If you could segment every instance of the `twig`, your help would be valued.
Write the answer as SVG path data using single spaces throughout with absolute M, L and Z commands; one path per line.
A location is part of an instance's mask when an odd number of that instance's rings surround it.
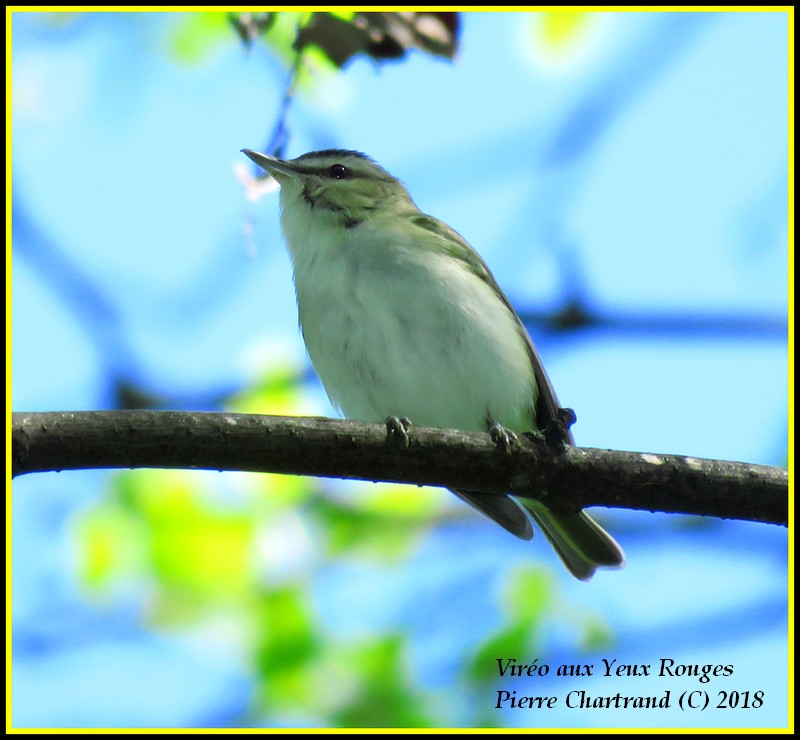
M 312 417 L 279 417 L 244 414 L 161 411 L 93 411 L 89 412 L 13 413 L 13 475 L 54 470 L 97 468 L 179 468 L 254 471 L 430 485 L 541 499 L 554 508 L 574 509 L 596 506 L 712 516 L 786 525 L 788 517 L 788 472 L 781 468 L 679 456 L 570 447 L 555 449 L 540 441 L 526 438 L 513 455 L 500 453 L 488 434 L 412 427 L 408 449 L 388 444 L 385 425 Z

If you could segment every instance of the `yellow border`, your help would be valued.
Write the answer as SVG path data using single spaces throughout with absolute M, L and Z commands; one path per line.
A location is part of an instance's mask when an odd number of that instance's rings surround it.
M 11 492 L 11 293 L 11 207 L 12 93 L 11 89 L 12 43 L 12 13 L 60 12 L 188 12 L 185 6 L 6 6 L 6 380 L 6 723 L 6 734 L 38 734 L 42 732 L 65 734 L 144 734 L 159 733 L 182 734 L 246 734 L 261 733 L 302 734 L 423 734 L 528 734 L 545 732 L 555 734 L 684 734 L 700 732 L 704 734 L 788 734 L 794 731 L 794 606 L 794 389 L 791 380 L 794 376 L 794 119 L 794 6 L 489 6 L 471 9 L 470 12 L 502 12 L 526 10 L 569 12 L 758 12 L 787 13 L 788 29 L 788 287 L 789 301 L 788 334 L 789 406 L 788 410 L 789 530 L 788 599 L 789 695 L 787 728 L 686 728 L 523 728 L 519 729 L 479 728 L 317 728 L 309 729 L 209 728 L 13 728 L 11 715 L 12 653 L 11 610 L 12 501 Z M 211 12 L 252 11 L 253 7 L 229 6 L 197 6 L 196 11 Z M 461 11 L 460 7 L 368 7 L 369 11 L 430 9 Z M 278 6 L 270 10 L 329 10 L 333 8 L 315 6 Z M 352 10 L 354 6 L 338 8 Z
M 794 677 L 795 663 L 794 655 L 795 637 L 794 630 L 795 618 L 794 599 L 795 595 L 794 580 L 795 573 L 794 490 L 794 467 L 795 463 L 794 448 L 794 379 L 795 359 L 794 309 L 795 303 L 794 256 L 794 96 L 794 8 L 788 14 L 788 183 L 788 232 L 787 236 L 788 252 L 788 376 L 789 380 L 788 395 L 788 448 L 787 463 L 789 474 L 789 493 L 788 510 L 789 532 L 788 563 L 788 632 L 789 674 L 788 696 L 790 697 L 788 709 L 788 725 L 793 731 L 795 719 L 792 699 L 795 695 Z
M 333 10 L 404 11 L 434 10 L 439 11 L 482 12 L 514 12 L 525 11 L 548 12 L 625 12 L 629 13 L 658 12 L 706 13 L 715 12 L 785 12 L 793 16 L 794 6 L 595 6 L 477 6 L 466 11 L 460 6 L 411 6 L 407 7 L 387 6 L 341 6 L 337 7 L 317 6 L 231 6 L 118 6 L 57 6 L 53 5 L 33 6 L 12 6 L 6 6 L 7 17 L 14 12 L 147 12 L 152 13 L 175 12 L 249 12 L 255 10 L 296 11 Z
M 12 57 L 11 48 L 12 32 L 11 13 L 7 9 L 6 14 L 6 209 L 6 285 L 6 457 L 6 528 L 6 633 L 6 731 L 10 732 L 11 724 L 12 637 L 11 627 L 12 533 L 12 496 L 11 479 L 12 459 L 11 430 L 12 399 L 11 370 L 12 344 L 11 338 L 12 326 L 11 318 L 12 298 L 11 222 L 12 184 L 11 152 L 12 148 L 12 111 L 11 75 Z

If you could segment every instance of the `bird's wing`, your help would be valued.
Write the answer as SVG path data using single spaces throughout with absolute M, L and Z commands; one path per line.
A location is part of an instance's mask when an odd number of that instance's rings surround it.
M 527 499 L 517 500 L 512 497 L 492 497 L 486 494 L 460 491 L 458 495 L 499 524 L 522 539 L 530 539 L 532 535 L 530 524 L 521 510 L 515 510 L 512 505 L 517 505 L 527 510 L 538 523 L 564 564 L 577 579 L 589 580 L 598 567 L 623 567 L 625 563 L 624 555 L 618 544 L 585 512 L 552 512 L 543 502 Z M 445 224 L 429 216 L 419 215 L 412 218 L 415 225 L 441 238 L 441 245 L 433 248 L 442 248 L 495 290 L 515 318 L 521 335 L 526 343 L 538 386 L 535 423 L 539 430 L 544 430 L 549 422 L 557 417 L 559 403 L 538 355 L 521 321 L 484 262 L 462 237 Z M 568 429 L 567 442 L 575 444 Z
M 500 287 L 486 264 L 479 255 L 460 234 L 443 222 L 431 216 L 419 213 L 410 217 L 410 222 L 419 228 L 439 237 L 436 246 L 460 262 L 470 271 L 493 288 L 502 300 L 515 319 L 520 333 L 526 344 L 535 375 L 538 391 L 535 414 L 535 423 L 537 430 L 542 431 L 547 427 L 550 421 L 556 419 L 560 406 L 554 390 L 536 349 L 521 320 Z M 574 445 L 572 434 L 568 431 L 568 441 Z

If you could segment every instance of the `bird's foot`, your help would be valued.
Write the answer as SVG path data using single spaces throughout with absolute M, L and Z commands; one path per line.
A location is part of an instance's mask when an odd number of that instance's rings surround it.
M 490 425 L 488 429 L 488 433 L 499 451 L 507 455 L 511 455 L 514 449 L 519 449 L 521 445 L 517 435 L 512 431 L 495 422 Z
M 405 417 L 390 416 L 385 419 L 385 423 L 387 430 L 387 443 L 395 444 L 404 448 L 409 448 L 410 442 L 408 431 L 412 425 L 409 419 Z
M 555 418 L 550 421 L 544 431 L 544 436 L 547 444 L 553 447 L 562 447 L 570 443 L 570 437 L 569 428 L 576 422 L 577 417 L 573 409 L 569 408 L 559 408 Z

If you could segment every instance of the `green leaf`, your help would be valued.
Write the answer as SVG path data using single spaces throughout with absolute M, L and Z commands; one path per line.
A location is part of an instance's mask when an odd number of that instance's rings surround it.
M 430 719 L 424 710 L 425 706 L 424 695 L 414 690 L 407 663 L 406 644 L 400 634 L 388 634 L 376 638 L 367 644 L 348 651 L 350 668 L 357 674 L 358 690 L 352 700 L 346 706 L 333 713 L 335 724 L 342 727 L 424 727 L 430 725 Z
M 498 659 L 527 656 L 539 637 L 542 623 L 552 611 L 555 593 L 552 576 L 547 569 L 535 566 L 524 566 L 511 571 L 503 596 L 506 614 L 504 624 L 491 636 L 482 643 L 467 666 L 466 674 L 468 679 L 480 684 L 496 682 L 498 675 Z
M 482 685 L 494 683 L 498 676 L 498 659 L 515 658 L 527 655 L 531 639 L 531 630 L 533 626 L 529 620 L 521 617 L 507 624 L 481 643 L 466 666 L 465 672 L 468 680 Z
M 555 595 L 552 572 L 544 567 L 528 566 L 517 569 L 511 574 L 510 581 L 506 594 L 506 599 L 511 613 L 519 615 L 531 623 L 539 622 L 552 608 Z
M 179 14 L 180 19 L 170 39 L 170 50 L 177 61 L 187 64 L 196 64 L 205 60 L 225 44 L 229 37 L 229 28 L 227 14 L 223 12 L 195 12 Z
M 110 587 L 115 579 L 121 576 L 142 574 L 147 558 L 144 546 L 146 534 L 142 525 L 117 503 L 105 501 L 74 521 L 72 533 L 76 543 L 78 575 L 90 589 L 97 591 Z
M 306 599 L 302 582 L 264 592 L 259 599 L 256 615 L 259 626 L 260 643 L 257 649 L 257 664 L 259 672 L 262 676 L 270 676 L 306 663 L 319 652 L 319 638 Z
M 584 631 L 581 641 L 581 649 L 587 652 L 595 652 L 611 648 L 615 642 L 615 636 L 607 622 L 596 615 L 591 614 L 586 616 L 583 627 Z
M 362 509 L 356 504 L 352 506 L 321 497 L 313 503 L 313 515 L 322 522 L 328 554 L 335 555 L 362 553 L 387 559 L 394 559 L 407 554 L 409 550 L 417 541 L 418 536 L 429 527 L 431 522 L 427 513 L 422 515 L 390 513 L 385 514 Z

